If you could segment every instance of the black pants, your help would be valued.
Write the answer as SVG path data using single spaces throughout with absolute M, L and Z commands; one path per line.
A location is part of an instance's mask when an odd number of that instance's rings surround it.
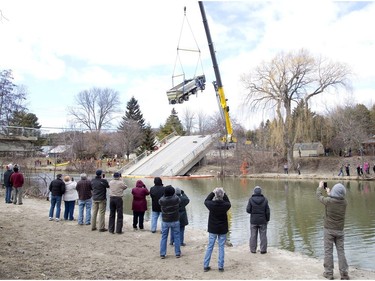
M 144 212 L 139 212 L 133 211 L 133 228 L 137 228 L 137 225 L 139 221 L 139 227 L 140 229 L 144 229 L 144 216 L 145 212 L 143 211 Z
M 110 197 L 110 208 L 109 223 L 108 227 L 110 232 L 114 233 L 115 229 L 115 226 L 116 212 L 117 214 L 116 233 L 120 233 L 122 232 L 123 224 L 123 202 L 122 197 L 118 197 L 112 196 L 114 197 Z

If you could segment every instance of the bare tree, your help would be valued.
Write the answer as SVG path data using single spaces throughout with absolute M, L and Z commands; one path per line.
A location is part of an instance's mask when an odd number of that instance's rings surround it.
M 127 156 L 127 160 L 129 160 L 129 155 L 135 151 L 141 144 L 143 139 L 142 137 L 144 133 L 136 120 L 129 119 L 122 122 L 122 128 L 118 130 L 117 139 L 118 144 L 122 151 Z
M 77 106 L 75 106 L 68 108 L 68 111 L 75 121 L 80 123 L 91 131 L 100 131 L 104 128 L 109 127 L 114 118 L 113 119 L 113 114 L 119 112 L 120 104 L 119 94 L 117 91 L 107 88 L 102 89 L 98 88 L 92 88 L 92 89 L 79 92 L 75 99 Z
M 289 162 L 293 164 L 293 156 L 294 134 L 292 124 L 292 109 L 300 100 L 304 100 L 305 108 L 308 109 L 308 103 L 311 98 L 324 92 L 329 93 L 329 90 L 337 90 L 342 87 L 347 90 L 351 90 L 349 77 L 351 72 L 348 66 L 342 63 L 329 61 L 320 57 L 314 57 L 306 50 L 302 49 L 297 52 L 281 53 L 269 62 L 264 62 L 248 75 L 242 75 L 242 81 L 244 86 L 248 91 L 245 97 L 245 103 L 251 110 L 266 109 L 274 109 L 278 123 L 281 128 L 282 136 L 284 147 L 284 154 Z
M 184 127 L 185 127 L 186 135 L 191 135 L 192 131 L 193 132 L 195 125 L 195 113 L 190 110 L 191 109 L 185 108 L 183 112 L 183 117 L 182 115 L 181 121 Z
M 205 112 L 201 111 L 197 113 L 197 120 L 198 132 L 203 135 L 207 133 L 209 125 L 208 118 L 209 118 Z

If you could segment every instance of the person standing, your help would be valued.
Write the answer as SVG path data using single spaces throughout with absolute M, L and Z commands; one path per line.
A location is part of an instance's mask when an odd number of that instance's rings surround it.
M 159 204 L 159 200 L 164 194 L 164 190 L 165 188 L 160 177 L 155 177 L 154 180 L 154 186 L 150 188 L 150 194 L 152 201 L 151 223 L 151 232 L 155 234 L 157 227 L 158 219 L 161 214 L 161 207 Z
M 288 162 L 284 163 L 284 174 L 288 174 L 288 163 L 286 163 Z
M 137 226 L 139 222 L 139 228 L 143 230 L 144 228 L 144 216 L 145 212 L 147 209 L 147 203 L 146 196 L 150 194 L 150 193 L 145 185 L 142 181 L 143 180 L 137 180 L 136 185 L 132 190 L 133 199 L 132 203 L 133 217 L 133 229 L 137 231 Z
M 18 201 L 18 205 L 22 205 L 23 204 L 22 199 L 23 188 L 24 180 L 23 174 L 20 172 L 19 173 L 19 168 L 16 164 L 13 168 L 13 172 L 10 177 L 10 182 L 12 186 L 13 198 L 13 204 L 17 204 L 17 200 Z
M 347 203 L 345 198 L 346 192 L 345 186 L 340 183 L 335 184 L 331 191 L 327 186 L 326 191 L 327 196 L 323 195 L 324 183 L 321 181 L 316 191 L 316 195 L 319 201 L 325 206 L 324 229 L 324 270 L 323 276 L 329 280 L 333 280 L 333 270 L 334 266 L 333 255 L 333 243 L 336 247 L 340 274 L 342 280 L 349 280 L 347 260 L 345 256 L 344 243 L 344 229 L 345 215 Z
M 213 249 L 217 238 L 219 247 L 218 252 L 218 268 L 220 272 L 224 272 L 224 248 L 228 231 L 228 222 L 227 211 L 231 208 L 231 204 L 228 197 L 225 193 L 223 187 L 216 187 L 207 197 L 204 202 L 205 205 L 209 211 L 208 224 L 209 240 L 208 244 L 204 258 L 204 271 L 207 272 L 212 268 L 209 266 Z
M 167 250 L 167 244 L 169 229 L 173 234 L 175 239 L 174 244 L 175 254 L 176 258 L 180 258 L 181 254 L 180 245 L 180 232 L 179 211 L 179 207 L 180 201 L 179 197 L 175 193 L 175 189 L 171 185 L 165 186 L 164 195 L 159 199 L 159 203 L 161 207 L 162 215 L 162 234 L 160 244 L 160 256 L 163 260 L 165 258 Z
M 299 162 L 297 165 L 297 169 L 298 175 L 301 175 L 301 166 Z
M 8 164 L 6 167 L 6 170 L 4 174 L 4 185 L 6 190 L 5 197 L 5 203 L 12 203 L 11 197 L 12 189 L 12 185 L 10 179 L 10 178 L 13 173 L 13 166 L 12 164 Z
M 54 212 L 55 206 L 56 208 L 55 220 L 58 222 L 60 220 L 61 204 L 62 195 L 65 193 L 65 184 L 63 180 L 62 179 L 62 174 L 58 174 L 55 179 L 51 182 L 49 186 L 49 190 L 51 195 L 50 201 L 51 203 L 49 213 L 49 220 L 51 221 L 53 220 Z
M 83 225 L 84 221 L 84 209 L 86 209 L 85 224 L 90 226 L 91 222 L 91 218 L 92 198 L 92 188 L 91 181 L 87 179 L 87 175 L 83 172 L 80 176 L 81 180 L 77 182 L 76 191 L 77 189 L 78 195 L 78 204 L 79 208 L 78 219 L 78 223 L 79 225 Z
M 263 194 L 260 186 L 256 186 L 253 191 L 253 195 L 249 198 L 246 210 L 250 215 L 250 238 L 249 245 L 251 253 L 256 253 L 258 237 L 259 232 L 260 244 L 260 253 L 263 254 L 267 253 L 267 225 L 270 219 L 270 210 L 267 198 Z
M 106 196 L 106 192 L 109 187 L 108 180 L 104 179 L 102 174 L 102 170 L 98 169 L 95 178 L 91 180 L 92 189 L 93 197 L 92 195 L 93 200 L 93 204 L 92 221 L 91 220 L 92 227 L 92 231 L 97 230 L 96 226 L 97 222 L 97 217 L 99 220 L 99 232 L 104 232 L 109 230 L 105 228 L 105 222 L 106 200 L 107 202 Z M 98 215 L 99 212 L 99 217 Z
M 65 207 L 64 212 L 64 220 L 68 220 L 73 221 L 74 219 L 74 210 L 76 201 L 78 198 L 78 194 L 76 188 L 77 183 L 76 182 L 71 180 L 70 176 L 66 175 L 64 178 L 65 188 L 65 193 L 64 193 L 62 198 L 64 202 Z
M 176 195 L 180 198 L 179 211 L 180 231 L 180 245 L 183 246 L 187 246 L 184 242 L 184 238 L 185 226 L 188 225 L 188 219 L 187 215 L 186 206 L 189 204 L 190 200 L 187 196 L 184 191 L 177 187 L 175 190 Z M 170 241 L 170 245 L 174 245 L 174 236 L 173 232 L 171 232 Z
M 109 182 L 110 196 L 110 211 L 108 228 L 110 233 L 114 234 L 116 230 L 116 234 L 122 234 L 123 222 L 123 192 L 127 187 L 124 182 L 120 179 L 121 175 L 116 171 L 113 175 L 113 179 Z M 117 212 L 117 222 L 115 228 L 116 216 Z
M 346 175 L 349 176 L 350 176 L 350 164 L 348 163 L 346 163 L 345 167 Z

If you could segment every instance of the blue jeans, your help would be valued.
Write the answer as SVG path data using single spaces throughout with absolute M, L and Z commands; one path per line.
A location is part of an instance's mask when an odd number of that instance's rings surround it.
M 204 260 L 204 267 L 209 267 L 211 257 L 212 253 L 215 243 L 216 239 L 218 239 L 218 244 L 219 248 L 218 255 L 218 268 L 224 268 L 224 248 L 226 240 L 226 234 L 217 234 L 209 233 L 209 241 L 205 255 Z
M 160 245 L 160 256 L 164 256 L 166 255 L 167 247 L 167 243 L 169 230 L 170 228 L 172 233 L 173 232 L 175 240 L 174 241 L 175 255 L 177 256 L 181 255 L 180 246 L 180 223 L 179 221 L 171 222 L 163 222 L 162 220 L 162 235 Z
M 180 226 L 180 244 L 181 246 L 184 242 L 184 236 L 185 226 Z M 171 232 L 170 241 L 171 244 L 175 243 L 174 242 L 174 234 L 175 233 Z
M 73 201 L 64 201 L 65 205 L 64 216 L 64 220 L 68 220 L 68 219 L 72 221 L 73 219 L 74 221 L 74 214 L 75 200 L 71 200 Z
M 85 224 L 88 225 L 91 223 L 91 214 L 92 202 L 92 198 L 85 200 L 78 200 L 79 209 L 78 220 L 78 224 L 83 224 L 84 216 L 84 210 L 86 207 L 86 215 Z
M 8 203 L 12 203 L 11 199 L 12 187 L 13 186 L 7 186 L 6 189 L 5 202 Z
M 157 227 L 157 223 L 158 219 L 161 214 L 161 212 L 156 212 L 152 211 L 151 224 L 151 231 L 154 232 L 156 231 Z
M 53 196 L 52 194 L 51 199 L 51 205 L 49 213 L 49 217 L 53 218 L 54 210 L 56 205 L 56 219 L 60 219 L 61 205 L 62 196 Z

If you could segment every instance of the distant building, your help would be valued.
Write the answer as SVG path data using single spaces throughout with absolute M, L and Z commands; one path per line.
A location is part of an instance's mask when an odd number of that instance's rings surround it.
M 362 144 L 364 151 L 365 155 L 375 155 L 375 135 L 374 135 L 366 141 L 362 142 Z
M 65 153 L 69 152 L 72 146 L 70 145 L 59 145 L 49 150 L 48 155 L 48 157 L 53 158 L 57 158 L 61 156 Z
M 315 142 L 311 143 L 295 143 L 294 147 L 293 148 L 293 156 L 294 158 L 303 157 L 313 157 L 320 156 L 324 155 L 324 147 L 321 142 Z

